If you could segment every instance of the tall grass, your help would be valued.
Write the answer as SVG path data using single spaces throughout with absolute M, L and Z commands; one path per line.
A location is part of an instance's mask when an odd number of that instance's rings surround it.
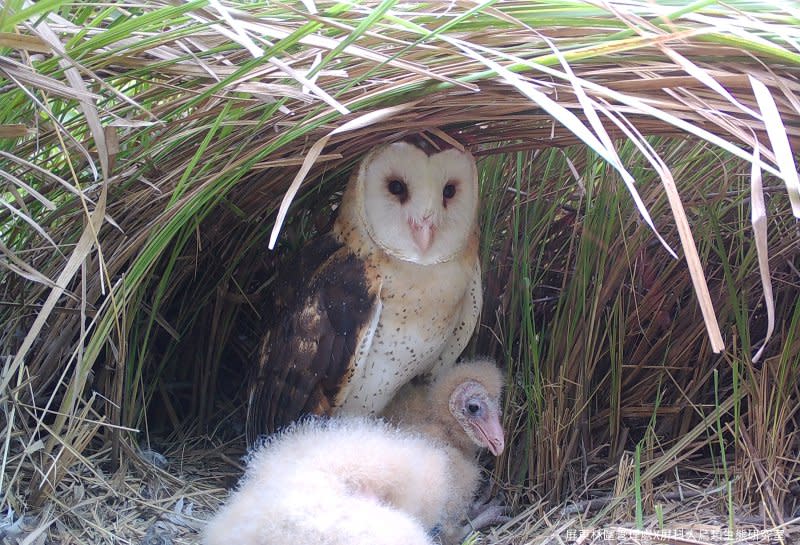
M 615 467 L 624 452 L 642 449 L 641 464 L 662 463 L 660 470 L 648 476 L 661 485 L 678 462 L 687 467 L 711 461 L 722 482 L 736 474 L 735 488 L 740 502 L 752 487 L 740 475 L 754 477 L 764 455 L 754 455 L 737 430 L 752 429 L 752 401 L 767 390 L 757 383 L 742 384 L 741 374 L 764 378 L 761 365 L 752 363 L 753 345 L 741 336 L 765 334 L 756 253 L 749 235 L 746 187 L 748 165 L 735 159 L 709 155 L 685 142 L 666 139 L 654 143 L 659 152 L 676 160 L 680 192 L 687 197 L 687 211 L 707 220 L 695 223 L 701 253 L 708 264 L 707 276 L 721 322 L 739 328 L 731 342 L 737 346 L 719 357 L 710 348 L 696 304 L 690 303 L 691 281 L 685 270 L 648 236 L 633 212 L 633 205 L 619 190 L 619 182 L 604 163 L 582 149 L 552 150 L 532 158 L 528 153 L 505 159 L 505 173 L 488 158 L 483 173 L 502 177 L 512 189 L 505 219 L 486 218 L 493 251 L 486 264 L 488 296 L 483 319 L 494 330 L 489 339 L 501 339 L 510 371 L 509 406 L 515 408 L 507 424 L 519 438 L 508 454 L 500 480 L 525 483 L 530 493 L 560 500 L 578 490 L 594 490 L 612 476 L 574 473 L 581 468 Z M 775 366 L 770 398 L 796 389 L 796 381 L 782 382 L 796 370 L 794 336 L 781 336 L 773 340 L 763 366 Z M 774 446 L 790 459 L 797 432 L 795 411 L 784 404 L 780 422 L 773 420 Z M 796 284 L 790 282 L 776 289 L 775 299 L 789 306 L 791 320 L 798 304 Z M 797 237 L 774 242 L 777 254 L 797 256 Z M 664 457 L 690 433 L 698 433 L 698 440 L 682 446 L 681 458 L 672 462 Z M 650 210 L 664 210 L 664 195 L 654 191 L 644 198 Z M 788 208 L 772 208 L 774 224 L 794 221 Z M 643 168 L 635 172 L 644 187 L 658 175 Z M 775 489 L 785 491 L 772 502 L 775 509 L 787 499 L 788 479 Z M 726 171 L 731 186 L 720 188 L 720 179 L 708 173 Z M 585 190 L 577 189 L 569 164 L 577 171 Z M 674 228 L 663 225 L 666 240 L 675 240 Z M 726 271 L 737 271 L 734 283 Z M 721 399 L 729 400 L 729 407 L 721 408 Z M 742 395 L 750 410 L 742 410 Z M 785 479 L 795 469 L 781 472 Z M 637 160 L 623 155 L 630 165 Z

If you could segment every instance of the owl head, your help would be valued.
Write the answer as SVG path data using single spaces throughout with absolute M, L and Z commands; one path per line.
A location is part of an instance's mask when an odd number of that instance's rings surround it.
M 409 142 L 396 142 L 373 150 L 362 161 L 350 181 L 342 203 L 342 214 L 353 216 L 376 245 L 395 258 L 423 265 L 448 261 L 461 252 L 475 233 L 478 202 L 478 185 L 476 164 L 472 155 L 452 148 L 430 154 Z

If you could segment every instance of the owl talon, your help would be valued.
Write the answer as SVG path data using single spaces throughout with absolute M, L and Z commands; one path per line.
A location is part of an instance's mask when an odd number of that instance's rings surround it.
M 490 497 L 491 486 L 487 485 L 469 508 L 467 523 L 463 528 L 465 533 L 464 538 L 473 531 L 476 531 L 507 522 L 512 519 L 508 514 L 509 509 L 505 504 L 505 499 L 501 493 L 494 497 Z

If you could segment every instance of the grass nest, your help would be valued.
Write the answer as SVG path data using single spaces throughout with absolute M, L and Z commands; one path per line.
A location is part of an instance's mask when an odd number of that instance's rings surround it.
M 800 190 L 795 159 L 800 139 L 800 14 L 790 3 L 609 1 L 468 3 L 159 1 L 118 3 L 4 2 L 0 6 L 0 169 L 3 186 L 0 256 L 0 406 L 2 410 L 1 533 L 23 543 L 194 542 L 204 517 L 218 505 L 241 472 L 243 379 L 270 302 L 274 271 L 309 237 L 328 228 L 349 170 L 372 147 L 413 134 L 467 148 L 479 159 L 485 304 L 479 329 L 467 352 L 496 356 L 508 374 L 505 419 L 509 449 L 491 470 L 517 516 L 482 540 L 493 543 L 662 541 L 678 530 L 685 542 L 786 543 L 796 538 L 800 492 L 800 388 Z

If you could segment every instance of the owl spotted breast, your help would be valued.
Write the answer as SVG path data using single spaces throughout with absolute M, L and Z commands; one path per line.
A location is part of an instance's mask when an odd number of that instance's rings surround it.
M 381 411 L 401 386 L 416 376 L 453 363 L 461 353 L 476 327 L 482 300 L 480 269 L 478 258 L 478 185 L 475 161 L 469 153 L 453 149 L 429 153 L 408 142 L 398 142 L 374 149 L 363 159 L 349 180 L 332 231 L 308 242 L 278 281 L 280 298 L 276 301 L 275 322 L 262 337 L 257 366 L 250 380 L 247 422 L 248 441 L 252 443 L 259 435 L 275 431 L 305 414 L 327 415 L 336 414 L 370 415 Z

